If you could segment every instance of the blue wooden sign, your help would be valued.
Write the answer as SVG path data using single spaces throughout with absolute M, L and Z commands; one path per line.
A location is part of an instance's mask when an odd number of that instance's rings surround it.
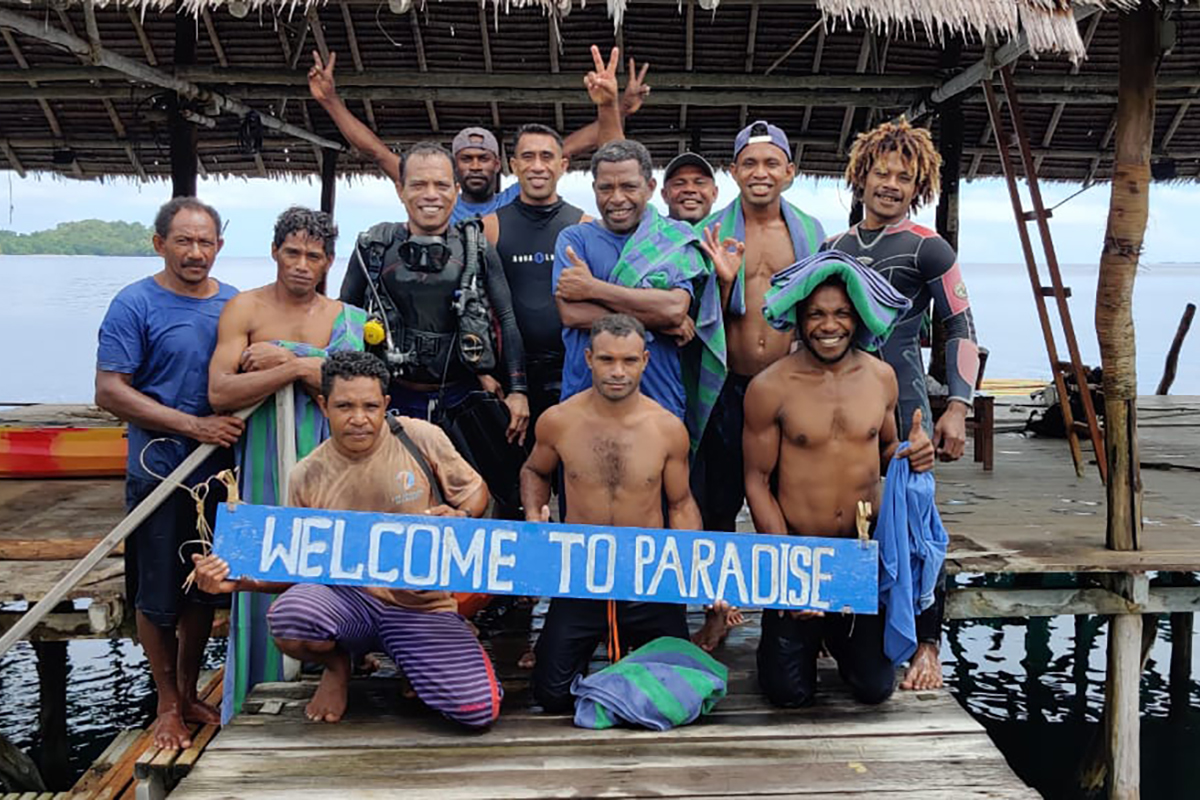
M 230 564 L 232 576 L 291 583 L 302 582 L 549 597 L 654 601 L 672 603 L 708 603 L 720 597 L 737 606 L 878 613 L 878 550 L 876 542 L 855 539 L 667 530 L 385 514 L 223 503 L 218 513 L 213 550 Z

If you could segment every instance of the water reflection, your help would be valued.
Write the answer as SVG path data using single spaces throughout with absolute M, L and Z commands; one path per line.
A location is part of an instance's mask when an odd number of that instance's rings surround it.
M 1054 800 L 1084 797 L 1077 789 L 1078 767 L 1100 729 L 1106 655 L 1106 625 L 1103 617 L 1070 616 L 1023 621 L 1007 620 L 952 622 L 947 627 L 944 668 L 951 691 L 988 732 L 1022 780 Z M 139 647 L 127 640 L 71 642 L 66 649 L 68 675 L 66 685 L 66 771 L 46 772 L 47 784 L 56 789 L 68 788 L 121 729 L 146 726 L 152 718 L 153 691 L 149 670 Z M 1172 665 L 1171 628 L 1165 615 L 1156 622 L 1157 635 L 1142 682 L 1142 797 L 1169 800 L 1197 797 L 1200 763 L 1193 756 L 1200 748 L 1200 686 L 1190 677 L 1200 673 L 1193 651 L 1187 653 L 1187 662 Z M 0 731 L 42 765 L 54 753 L 38 736 L 39 693 L 35 653 L 29 643 L 21 643 L 0 660 Z M 222 663 L 225 640 L 214 639 L 205 656 L 209 669 Z M 534 613 L 534 627 L 542 620 Z

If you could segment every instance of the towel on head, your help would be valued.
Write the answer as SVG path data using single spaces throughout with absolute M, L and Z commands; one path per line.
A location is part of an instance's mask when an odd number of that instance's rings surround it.
M 578 727 L 601 729 L 624 723 L 660 731 L 686 724 L 709 712 L 727 692 L 728 669 L 688 640 L 660 636 L 609 667 L 587 677 L 576 676 L 570 691 L 577 697 L 574 721 Z
M 911 306 L 911 302 L 897 291 L 880 273 L 844 252 L 832 250 L 818 253 L 797 262 L 774 276 L 764 298 L 763 315 L 770 325 L 781 331 L 791 330 L 797 323 L 797 309 L 817 287 L 830 277 L 840 277 L 860 320 L 854 339 L 856 346 L 868 351 L 875 351 L 886 341 L 895 326 Z

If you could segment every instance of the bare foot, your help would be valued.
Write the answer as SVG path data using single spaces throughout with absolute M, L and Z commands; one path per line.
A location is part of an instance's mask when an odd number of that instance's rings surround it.
M 221 718 L 219 710 L 215 707 L 198 699 L 184 700 L 182 706 L 182 717 L 186 722 L 194 724 L 220 724 Z
M 536 656 L 533 648 L 529 648 L 519 659 L 517 663 L 518 668 L 524 670 L 532 670 L 536 664 Z
M 173 750 L 186 749 L 192 745 L 190 733 L 178 709 L 173 709 L 161 711 L 152 726 L 155 746 L 164 749 Z
M 942 671 L 939 656 L 938 645 L 931 643 L 919 643 L 917 649 L 910 662 L 909 668 L 900 684 L 901 689 L 908 690 L 925 690 L 941 688 L 943 686 Z
M 350 671 L 350 660 L 348 655 L 342 654 L 326 666 L 316 691 L 311 701 L 306 705 L 305 714 L 310 720 L 329 723 L 336 723 L 342 718 L 347 707 L 347 696 Z
M 731 628 L 741 624 L 744 620 L 740 610 L 730 605 L 724 600 L 719 600 L 706 609 L 705 621 L 702 627 L 692 637 L 692 642 L 707 652 L 711 652 L 722 643 L 727 636 Z

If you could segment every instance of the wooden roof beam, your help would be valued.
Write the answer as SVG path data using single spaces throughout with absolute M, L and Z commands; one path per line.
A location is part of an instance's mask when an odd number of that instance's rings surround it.
M 870 29 L 866 29 L 863 34 L 858 59 L 856 65 L 856 73 L 860 74 L 864 73 L 874 46 L 874 35 Z M 844 112 L 842 125 L 838 141 L 838 156 L 844 155 L 845 150 L 845 143 L 851 131 L 851 127 L 857 110 L 857 105 L 852 104 L 847 106 Z
M 206 7 L 201 10 L 202 19 L 218 62 L 222 68 L 227 68 L 229 64 L 223 47 L 221 43 L 213 20 L 209 11 Z
M 760 6 L 758 2 L 752 2 L 748 23 L 746 57 L 744 72 L 748 74 L 752 73 L 754 65 L 759 12 Z M 744 104 L 739 108 L 740 127 L 745 127 L 748 119 L 748 106 Z
M 1061 102 L 1056 105 L 1042 140 L 1042 146 L 1047 148 L 1051 146 L 1053 138 L 1067 104 Z M 1083 37 L 1084 53 L 1089 49 L 1102 16 L 1097 14 L 1092 16 L 1089 21 Z M 1081 69 L 1083 61 L 1079 60 L 1072 64 L 1069 75 L 1077 76 Z M 1035 160 L 1035 173 L 1040 167 L 1042 158 L 1038 156 Z
M 480 3 L 478 12 L 485 66 L 485 71 L 489 74 L 493 72 L 493 63 L 490 42 L 490 35 L 487 17 L 487 3 Z M 494 128 L 499 129 L 500 123 L 499 107 L 497 102 L 493 101 L 489 103 L 492 117 L 492 124 Z
M 419 22 L 417 10 L 414 6 L 410 12 L 409 16 L 417 54 L 419 71 L 426 74 L 429 70 Z M 428 98 L 425 103 L 431 131 L 436 133 L 440 131 L 434 101 Z
M 203 89 L 194 84 L 132 60 L 101 47 L 94 55 L 101 65 L 147 83 L 178 92 L 186 97 L 199 99 L 214 105 L 222 112 L 243 116 L 255 110 L 240 101 L 217 92 Z M 67 50 L 77 55 L 93 56 L 92 46 L 82 39 L 6 8 L 0 8 L 0 27 L 9 28 L 30 37 Z M 262 112 L 257 112 L 266 127 L 296 138 L 312 142 L 328 149 L 343 150 L 341 145 Z
M 20 178 L 26 178 L 26 171 L 21 161 L 20 161 L 11 145 L 5 140 L 0 140 L 0 149 L 4 154 L 6 159 L 10 165 L 17 173 Z
M 355 28 L 349 4 L 342 2 L 340 6 L 350 51 L 356 73 L 360 74 L 364 73 L 364 64 L 359 47 Z M 371 128 L 378 130 L 372 101 L 365 98 L 363 102 L 365 116 Z
M 695 0 L 687 0 L 685 28 L 685 72 L 692 73 L 694 62 L 694 34 Z M 682 102 L 679 108 L 679 128 L 682 132 L 687 130 L 688 102 Z
M 1027 34 L 1023 30 L 1018 36 L 1005 44 L 991 51 L 990 56 L 975 63 L 944 83 L 932 92 L 928 98 L 910 107 L 904 114 L 910 121 L 915 121 L 933 112 L 938 105 L 963 92 L 971 89 L 982 80 L 990 80 L 994 71 L 1014 62 L 1030 50 Z M 1073 5 L 1073 13 L 1077 22 L 1090 18 L 1102 12 L 1098 6 Z
M 146 57 L 147 63 L 151 66 L 157 66 L 157 58 L 149 38 L 146 33 L 142 24 L 140 13 L 131 4 L 125 8 L 129 18 Z M 141 13 L 144 13 L 146 6 L 141 6 Z
M 1189 100 L 1181 103 L 1164 134 L 1160 143 L 1160 148 L 1165 150 L 1181 125 L 1189 110 L 1193 103 Z M 1200 94 L 1200 87 L 1195 87 L 1189 92 L 1193 95 Z
M 819 73 L 826 41 L 826 30 L 823 24 L 818 29 L 818 36 L 814 52 L 813 62 L 810 72 L 814 77 Z M 805 105 L 801 131 L 802 136 L 806 134 L 810 123 L 813 109 L 811 105 Z M 804 145 L 800 144 L 795 149 L 795 162 L 798 167 L 802 163 L 804 151 Z M 818 24 L 823 20 L 819 19 Z
M 0 28 L 0 32 L 14 58 L 22 71 L 29 71 L 29 65 L 17 41 L 7 29 Z M 36 100 L 54 136 L 63 137 L 63 132 L 56 114 L 45 98 L 39 97 Z M 78 178 L 82 179 L 83 175 L 77 160 L 72 160 L 72 172 Z M 36 89 L 39 85 L 32 80 L 27 83 L 31 89 Z
M 551 74 L 556 75 L 560 74 L 560 53 L 561 43 L 557 17 L 547 14 L 549 35 L 548 46 L 551 68 Z M 562 135 L 564 126 L 563 103 L 555 101 L 554 106 L 556 130 Z

